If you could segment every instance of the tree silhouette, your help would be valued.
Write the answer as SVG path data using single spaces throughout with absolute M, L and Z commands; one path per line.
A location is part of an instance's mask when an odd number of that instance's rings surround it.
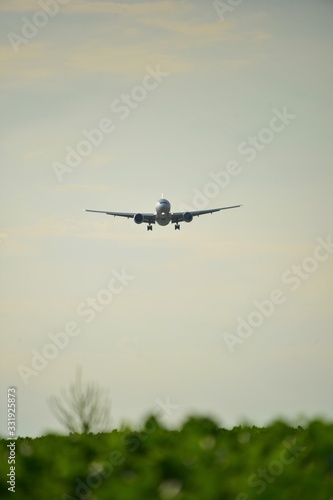
M 70 432 L 77 433 L 101 432 L 107 430 L 110 420 L 110 408 L 111 404 L 108 395 L 108 391 L 99 387 L 96 383 L 92 382 L 83 387 L 81 368 L 78 366 L 75 381 L 69 387 L 67 391 L 61 390 L 61 396 L 52 396 L 49 401 L 49 405 L 52 412 L 60 423 Z

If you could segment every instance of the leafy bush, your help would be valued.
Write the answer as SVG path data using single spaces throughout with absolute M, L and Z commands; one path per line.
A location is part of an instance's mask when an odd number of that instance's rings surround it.
M 71 434 L 67 436 L 48 435 L 35 439 L 19 437 L 16 441 L 15 473 L 15 499 L 82 500 L 90 499 L 107 500 L 218 500 L 225 499 L 246 500 L 256 498 L 274 500 L 316 499 L 328 500 L 333 499 L 333 424 L 316 421 L 310 422 L 306 429 L 289 427 L 284 422 L 277 422 L 266 428 L 239 426 L 231 430 L 221 429 L 209 418 L 190 417 L 179 430 L 167 430 L 153 417 L 149 417 L 140 430 L 126 429 L 98 434 Z M 0 441 L 1 468 L 0 485 L 0 498 L 9 498 L 12 494 L 8 489 L 8 440 L 4 439 Z

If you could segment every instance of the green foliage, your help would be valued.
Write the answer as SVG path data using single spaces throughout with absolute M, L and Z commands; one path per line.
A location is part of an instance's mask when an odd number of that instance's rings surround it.
M 230 430 L 221 429 L 209 418 L 190 417 L 179 430 L 168 430 L 154 417 L 149 417 L 139 430 L 127 429 L 97 434 L 71 434 L 67 436 L 49 435 L 34 439 L 17 438 L 15 464 L 16 484 L 15 499 L 20 500 L 29 498 L 38 499 L 86 500 L 90 499 L 107 500 L 111 499 L 122 500 L 219 500 L 224 499 L 245 500 L 258 498 L 265 500 L 308 500 L 333 500 L 333 425 L 314 420 L 305 428 L 292 428 L 281 422 L 277 422 L 266 428 L 240 426 Z M 0 441 L 1 470 L 0 477 L 0 497 L 4 499 L 13 494 L 8 489 L 6 474 L 9 470 L 7 439 Z

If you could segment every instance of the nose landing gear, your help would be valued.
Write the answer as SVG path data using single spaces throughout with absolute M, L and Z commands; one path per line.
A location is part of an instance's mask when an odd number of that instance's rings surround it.
M 150 224 L 148 224 L 147 227 L 147 231 L 152 231 L 153 230 L 153 226 Z
M 180 230 L 180 224 L 175 224 L 175 230 Z

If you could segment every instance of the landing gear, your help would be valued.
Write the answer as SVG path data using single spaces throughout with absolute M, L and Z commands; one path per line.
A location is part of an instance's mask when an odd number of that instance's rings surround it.
M 153 227 L 150 223 L 148 226 L 147 224 L 147 231 L 152 231 Z
M 180 224 L 175 224 L 175 230 L 180 230 Z

